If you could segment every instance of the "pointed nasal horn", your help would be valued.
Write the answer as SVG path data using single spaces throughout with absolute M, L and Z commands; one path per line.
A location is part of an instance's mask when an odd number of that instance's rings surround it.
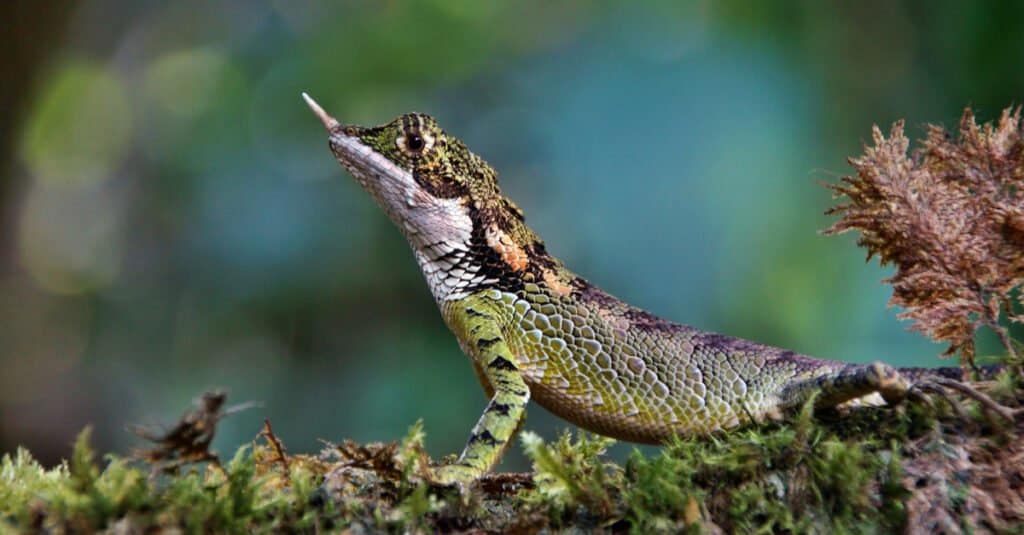
M 307 93 L 303 92 L 302 97 L 313 112 L 321 120 L 325 127 L 330 132 L 341 124 L 326 112 L 324 110 L 315 100 L 310 97 Z

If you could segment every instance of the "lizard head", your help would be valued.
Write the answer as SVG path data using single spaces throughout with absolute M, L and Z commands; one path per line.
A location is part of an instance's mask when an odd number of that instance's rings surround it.
M 501 193 L 497 183 L 497 172 L 481 158 L 471 152 L 463 142 L 442 130 L 431 116 L 417 113 L 403 115 L 384 125 L 369 127 L 342 124 L 328 114 L 307 95 L 303 94 L 307 103 L 328 130 L 330 147 L 335 157 L 375 199 L 408 239 L 425 271 L 441 269 L 456 256 L 461 271 L 466 271 L 465 264 L 472 263 L 474 272 L 481 272 L 485 263 L 489 271 L 509 273 L 533 271 L 552 264 L 539 238 L 525 225 L 522 211 Z
M 381 126 L 369 127 L 342 124 L 326 113 L 310 98 L 304 94 L 308 104 L 324 123 L 329 133 L 329 145 L 335 157 L 372 196 L 416 247 L 444 241 L 458 243 L 467 242 L 473 230 L 474 220 L 471 214 L 501 198 L 493 169 L 480 158 L 470 152 L 462 142 L 444 132 L 432 117 L 417 113 L 405 114 Z

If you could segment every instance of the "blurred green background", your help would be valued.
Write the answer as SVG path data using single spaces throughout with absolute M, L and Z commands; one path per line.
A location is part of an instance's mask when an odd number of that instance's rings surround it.
M 821 238 L 830 196 L 819 184 L 847 174 L 846 156 L 858 154 L 873 125 L 905 117 L 915 138 L 926 121 L 953 126 L 968 103 L 987 121 L 1024 95 L 1024 2 L 673 2 L 623 5 L 611 2 L 400 2 L 52 0 L 3 4 L 0 144 L 0 452 L 25 444 L 47 463 L 66 455 L 74 433 L 93 423 L 100 449 L 127 452 L 137 440 L 123 430 L 125 424 L 172 422 L 197 394 L 209 387 L 226 387 L 234 401 L 259 400 L 266 405 L 226 420 L 215 444 L 224 453 L 253 438 L 266 417 L 292 451 L 311 451 L 322 439 L 392 440 L 423 417 L 432 454 L 457 453 L 486 401 L 470 366 L 443 324 L 403 239 L 372 201 L 331 158 L 322 127 L 298 96 L 306 90 L 342 121 L 376 125 L 409 110 L 428 112 L 499 169 L 506 193 L 519 203 L 552 252 L 604 289 L 671 319 L 820 356 L 855 361 L 884 359 L 900 365 L 933 365 L 942 347 L 906 330 L 886 304 L 885 270 L 865 262 L 852 237 Z M 527 426 L 550 437 L 565 425 L 534 406 Z M 523 468 L 522 457 L 514 454 L 504 467 Z

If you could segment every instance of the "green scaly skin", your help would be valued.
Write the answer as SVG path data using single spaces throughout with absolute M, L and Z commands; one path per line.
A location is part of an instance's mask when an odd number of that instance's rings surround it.
M 659 444 L 674 435 L 698 435 L 782 416 L 816 393 L 818 406 L 894 403 L 915 392 L 912 383 L 926 373 L 920 370 L 899 370 L 879 362 L 859 365 L 823 360 L 670 322 L 621 301 L 580 278 L 547 252 L 542 241 L 524 222 L 522 211 L 499 191 L 495 170 L 425 114 L 407 114 L 381 126 L 370 128 L 341 124 L 303 95 L 328 130 L 331 149 L 337 159 L 381 205 L 409 241 L 444 318 L 472 363 L 490 400 L 456 463 L 438 468 L 434 476 L 441 483 L 468 483 L 494 467 L 523 421 L 530 398 L 557 415 L 590 431 L 629 441 Z M 959 377 L 959 370 L 943 369 L 944 376 Z

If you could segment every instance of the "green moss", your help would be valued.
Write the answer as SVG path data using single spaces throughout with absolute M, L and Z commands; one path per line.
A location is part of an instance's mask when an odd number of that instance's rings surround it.
M 621 467 L 603 455 L 613 440 L 585 433 L 567 434 L 548 444 L 532 433 L 522 434 L 522 445 L 534 464 L 533 474 L 493 474 L 466 491 L 430 485 L 422 424 L 414 425 L 401 443 L 361 445 L 349 442 L 331 446 L 317 455 L 282 455 L 270 445 L 257 444 L 242 446 L 226 465 L 193 465 L 175 473 L 152 475 L 148 464 L 111 455 L 99 462 L 89 444 L 90 430 L 83 430 L 68 461 L 50 469 L 42 467 L 23 449 L 0 460 L 0 525 L 17 530 L 95 531 L 115 527 L 140 530 L 175 528 L 190 532 L 308 532 L 349 527 L 355 530 L 419 532 L 474 529 L 488 531 L 560 529 L 632 531 L 637 533 L 700 532 L 718 529 L 753 533 L 790 532 L 879 533 L 908 529 L 921 514 L 944 514 L 965 529 L 1013 530 L 1024 519 L 1016 508 L 1022 490 L 1012 484 L 1024 477 L 1024 469 L 1011 461 L 1023 454 L 1024 423 L 999 427 L 983 416 L 965 420 L 939 402 L 933 407 L 913 405 L 899 409 L 864 409 L 843 413 L 812 413 L 809 405 L 787 422 L 738 430 L 701 439 L 675 439 L 653 456 L 634 451 Z M 1012 406 L 1021 405 L 1017 383 L 1003 378 L 991 391 Z M 979 496 L 986 500 L 989 510 L 979 506 Z
M 20 450 L 13 456 L 7 455 L 0 462 L 0 514 L 8 526 L 22 529 L 41 528 L 80 532 L 89 532 L 125 523 L 137 529 L 176 527 L 192 532 L 246 533 L 253 531 L 272 531 L 278 528 L 313 528 L 320 512 L 309 505 L 319 477 L 300 464 L 294 464 L 289 473 L 291 484 L 286 487 L 274 485 L 274 478 L 268 475 L 258 476 L 255 458 L 248 446 L 240 448 L 234 457 L 222 470 L 212 465 L 203 470 L 195 468 L 176 475 L 154 476 L 141 464 L 109 455 L 103 468 L 99 465 L 89 444 L 90 432 L 88 428 L 77 437 L 70 461 L 49 469 L 43 468 L 26 450 Z
M 898 507 L 890 507 L 892 497 L 900 498 L 899 470 L 898 458 L 891 448 L 881 448 L 875 439 L 845 440 L 834 433 L 801 418 L 792 425 L 748 430 L 706 440 L 676 440 L 659 455 L 649 459 L 635 453 L 630 459 L 627 472 L 630 485 L 626 492 L 627 516 L 639 531 L 657 530 L 662 527 L 714 522 L 724 527 L 744 532 L 805 531 L 809 529 L 833 531 L 842 526 L 865 525 L 885 531 L 897 528 L 904 522 Z

